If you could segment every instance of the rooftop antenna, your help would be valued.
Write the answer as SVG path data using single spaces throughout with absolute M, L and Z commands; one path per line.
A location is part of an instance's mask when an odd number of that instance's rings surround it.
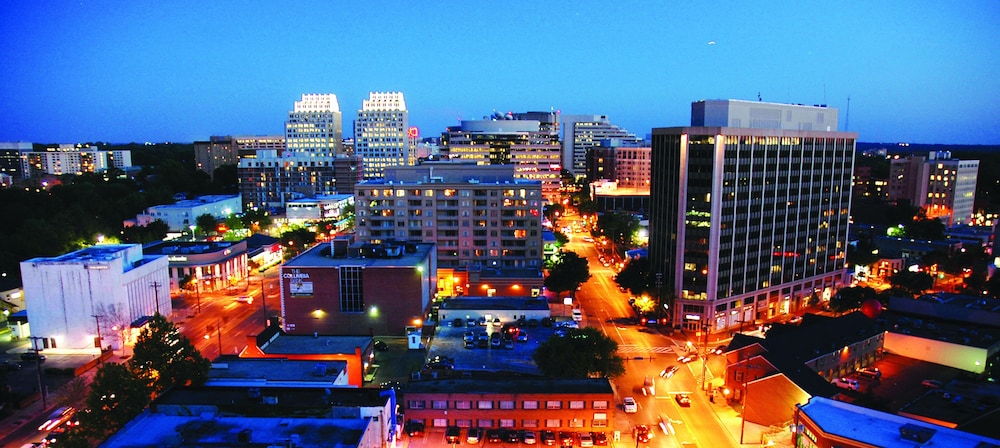
M 758 102 L 761 102 L 762 100 L 760 92 L 758 92 Z
M 849 130 L 849 121 L 850 101 L 850 96 L 848 96 L 847 99 L 847 106 L 845 120 L 845 125 L 844 130 L 847 131 Z

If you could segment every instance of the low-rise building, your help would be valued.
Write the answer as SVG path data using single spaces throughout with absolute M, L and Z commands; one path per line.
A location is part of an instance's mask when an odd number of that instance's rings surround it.
M 178 232 L 184 232 L 189 231 L 191 226 L 197 226 L 196 220 L 199 216 L 207 214 L 212 216 L 218 220 L 243 211 L 240 195 L 209 195 L 187 200 L 182 200 L 172 204 L 159 205 L 150 207 L 136 217 L 136 225 L 145 226 L 156 220 L 160 220 L 166 223 L 171 231 Z M 202 232 L 216 230 L 212 229 L 201 229 Z
M 164 241 L 145 246 L 144 251 L 153 255 L 160 255 L 166 257 L 169 263 L 169 283 L 171 291 L 176 291 L 186 286 L 185 280 L 195 280 L 195 292 L 213 291 L 235 286 L 247 281 L 248 269 L 247 242 L 244 240 L 235 242 L 228 241 L 208 242 Z
M 412 381 L 405 387 L 403 409 L 405 420 L 423 423 L 429 428 L 443 428 L 449 426 L 464 428 L 476 427 L 487 429 L 494 428 L 561 431 L 613 431 L 617 406 L 610 381 L 606 378 L 556 378 L 503 377 L 499 378 L 457 378 Z
M 374 339 L 369 336 L 336 336 L 315 334 L 309 335 L 293 335 L 283 332 L 277 325 L 269 325 L 260 334 L 247 336 L 247 347 L 240 353 L 239 358 L 303 361 L 310 361 L 318 363 L 339 362 L 347 363 L 343 369 L 346 373 L 347 385 L 354 387 L 362 387 L 364 380 L 364 376 L 373 369 L 372 361 L 374 357 Z M 260 373 L 268 378 L 272 377 L 272 373 Z M 321 376 L 327 376 L 326 372 Z
M 551 315 L 549 307 L 545 298 L 529 297 L 464 297 L 460 298 L 445 299 L 441 302 L 438 311 L 439 321 L 445 323 L 455 319 L 466 320 L 471 319 L 477 321 L 481 318 L 488 322 L 492 322 L 497 319 L 504 323 L 533 320 L 539 321 Z

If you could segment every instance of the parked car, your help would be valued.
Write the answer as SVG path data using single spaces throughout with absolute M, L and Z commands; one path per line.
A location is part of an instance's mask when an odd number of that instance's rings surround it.
M 33 361 L 37 360 L 40 361 L 44 361 L 48 358 L 44 355 L 34 351 L 27 351 L 20 355 L 21 359 L 25 361 Z
M 549 446 L 556 445 L 557 442 L 555 433 L 547 430 L 540 431 L 540 437 L 542 444 Z
M 634 436 L 638 442 L 647 443 L 654 437 L 654 434 L 647 425 L 637 425 L 634 429 Z
M 468 318 L 466 321 L 466 325 L 469 327 L 473 327 L 477 325 L 477 320 L 473 318 Z
M 74 426 L 74 419 L 76 412 L 75 408 L 71 406 L 64 406 L 58 408 L 51 412 L 46 421 L 41 424 L 38 428 L 39 431 L 49 432 L 54 430 L 65 423 L 66 423 L 70 426 Z
M 728 347 L 727 345 L 721 345 L 712 349 L 710 353 L 720 355 L 724 353 L 725 353 Z
M 486 438 L 488 443 L 501 443 L 502 439 L 501 438 L 501 434 L 499 429 L 488 429 L 486 432 Z
M 625 397 L 623 400 L 623 407 L 625 413 L 637 413 L 638 410 L 636 400 L 632 397 Z
M 589 433 L 583 432 L 579 434 L 579 446 L 583 448 L 589 447 L 593 447 L 594 445 L 593 439 Z
M 857 391 L 860 390 L 860 383 L 856 380 L 842 377 L 840 378 L 835 378 L 832 382 L 832 384 L 839 388 L 844 389 Z
M 495 333 L 493 333 L 490 339 L 490 343 L 493 348 L 498 348 L 502 345 L 502 341 L 499 334 Z
M 527 342 L 528 340 L 528 332 L 523 330 L 518 333 L 517 337 L 517 341 L 520 342 Z
M 591 436 L 593 439 L 595 446 L 607 446 L 608 444 L 607 436 L 605 432 L 590 432 Z
M 878 368 L 874 367 L 864 367 L 866 368 L 859 369 L 858 373 L 860 376 L 876 380 L 876 381 L 881 380 L 882 372 Z
M 560 431 L 559 434 L 559 439 L 561 447 L 572 447 L 574 442 L 574 438 L 571 432 Z
M 477 339 L 476 332 L 470 330 L 464 333 L 464 340 L 467 341 L 474 341 Z
M 578 308 L 574 308 L 572 311 L 572 319 L 577 322 L 583 321 L 582 320 L 583 316 L 582 314 L 582 310 Z
M 458 444 L 461 436 L 461 429 L 456 426 L 447 426 L 445 433 L 445 439 L 447 443 L 452 444 Z
M 513 349 L 514 345 L 513 340 L 509 339 L 504 339 L 503 341 L 503 345 L 504 349 Z
M 422 437 L 424 434 L 424 430 L 425 428 L 424 423 L 416 421 L 411 421 L 406 422 L 404 426 L 404 430 L 408 436 L 413 437 Z
M 467 431 L 466 443 L 471 444 L 477 444 L 481 441 L 483 434 L 483 430 L 480 428 L 469 428 Z
M 535 433 L 532 431 L 524 431 L 521 437 L 521 442 L 527 445 L 533 445 L 537 443 L 537 439 Z
M 385 342 L 381 340 L 375 340 L 373 344 L 375 350 L 380 351 L 387 351 L 389 348 L 386 342 Z
M 464 345 L 466 349 L 472 349 L 476 348 L 477 344 L 477 342 L 473 341 L 468 341 L 468 340 L 464 342 Z
M 691 405 L 691 401 L 689 395 L 685 394 L 676 394 L 675 399 L 679 406 L 684 407 L 690 407 Z
M 520 438 L 518 433 L 519 432 L 513 429 L 508 429 L 505 434 L 504 439 L 507 443 L 513 443 L 515 444 L 520 442 Z

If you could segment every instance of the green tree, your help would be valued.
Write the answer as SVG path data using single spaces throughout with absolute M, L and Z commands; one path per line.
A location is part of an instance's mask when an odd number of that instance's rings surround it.
M 566 245 L 569 241 L 569 237 L 561 231 L 555 230 L 553 233 L 556 239 L 556 244 L 558 247 L 562 247 Z
M 215 232 L 217 227 L 217 221 L 215 217 L 208 213 L 197 216 L 195 223 L 197 227 L 196 231 L 198 231 L 205 235 Z
M 618 244 L 628 247 L 633 247 L 633 238 L 639 228 L 639 220 L 633 215 L 626 213 L 604 213 L 598 217 L 597 224 L 598 229 L 607 237 Z
M 565 214 L 565 208 L 562 204 L 558 203 L 546 204 L 543 209 L 543 213 L 544 217 L 548 219 L 552 223 L 553 227 L 557 227 L 558 218 Z
M 82 435 L 89 439 L 100 441 L 117 431 L 143 411 L 151 401 L 151 390 L 146 382 L 134 375 L 126 365 L 117 363 L 105 363 L 98 370 L 92 383 L 86 401 L 86 411 L 78 413 Z
M 283 247 L 286 259 L 293 257 L 316 242 L 316 233 L 304 228 L 297 228 L 281 233 L 280 240 Z
M 925 272 L 912 272 L 904 270 L 892 275 L 889 280 L 892 287 L 901 289 L 906 291 L 913 296 L 917 296 L 933 286 L 934 279 L 931 275 Z
M 194 346 L 188 338 L 180 334 L 176 326 L 157 312 L 140 332 L 128 365 L 136 376 L 148 382 L 154 394 L 159 394 L 173 386 L 201 385 L 206 381 L 211 363 Z
M 169 226 L 163 221 L 158 219 L 144 226 L 131 226 L 123 228 L 121 233 L 125 242 L 136 243 L 145 243 L 162 240 L 169 231 Z
M 553 336 L 540 344 L 533 354 L 533 358 L 536 364 L 546 377 L 586 377 L 593 376 L 613 378 L 622 375 L 625 371 L 623 359 L 617 355 L 618 344 L 594 328 L 587 327 L 578 329 L 569 329 L 564 337 Z
M 553 265 L 544 281 L 544 286 L 558 295 L 567 291 L 574 291 L 582 284 L 587 281 L 590 277 L 588 262 L 586 259 L 581 257 L 576 252 L 560 251 L 558 260 Z
M 848 246 L 847 258 L 847 262 L 853 265 L 862 266 L 867 266 L 879 261 L 878 248 L 873 240 L 868 234 L 862 234 L 858 240 L 856 246 Z
M 636 258 L 628 259 L 624 267 L 615 277 L 615 281 L 621 287 L 626 289 L 633 295 L 640 295 L 648 291 L 657 294 L 655 290 L 655 285 L 650 284 L 649 262 L 647 257 Z
M 850 310 L 859 308 L 863 302 L 869 299 L 877 298 L 877 293 L 872 287 L 849 287 L 840 289 L 831 299 L 829 306 L 832 311 L 839 312 L 844 312 Z

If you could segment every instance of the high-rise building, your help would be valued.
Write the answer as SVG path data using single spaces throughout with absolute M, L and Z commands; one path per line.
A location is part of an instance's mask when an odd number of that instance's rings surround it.
M 590 149 L 590 153 L 587 171 L 587 179 L 592 182 L 601 179 L 614 181 L 618 188 L 634 190 L 638 193 L 648 193 L 650 184 L 650 163 L 651 151 L 650 147 L 621 146 L 620 140 L 612 139 L 603 141 L 600 145 Z
M 650 272 L 655 273 L 661 301 L 669 307 L 674 324 L 688 329 L 717 331 L 792 312 L 807 303 L 827 299 L 846 282 L 845 265 L 856 133 L 837 132 L 837 110 L 823 106 L 806 106 L 729 100 L 692 103 L 692 126 L 653 129 L 650 210 Z
M 116 150 L 112 151 L 100 150 L 96 147 L 79 144 L 61 144 L 56 147 L 51 147 L 43 151 L 21 152 L 23 174 L 25 178 L 38 177 L 47 174 L 54 175 L 92 173 L 102 172 L 111 167 L 122 169 L 129 168 L 131 164 L 130 150 Z
M 480 166 L 473 163 L 443 162 L 425 162 L 417 166 L 389 168 L 382 179 L 365 181 L 355 186 L 356 238 L 362 242 L 378 242 L 396 239 L 436 243 L 438 265 L 444 269 L 473 265 L 488 268 L 540 268 L 542 259 L 542 239 L 541 214 L 543 202 L 540 182 L 516 178 L 513 166 Z
M 238 156 L 238 160 L 245 158 L 255 158 L 257 150 L 275 150 L 278 156 L 282 155 L 286 148 L 285 139 L 285 135 L 273 135 L 271 136 L 239 136 L 233 137 L 237 144 Z
M 193 145 L 194 147 L 196 169 L 206 172 L 212 179 L 216 169 L 225 164 L 237 164 L 239 159 L 238 146 L 236 140 L 229 136 L 211 136 L 209 141 L 195 141 Z
M 170 317 L 172 308 L 169 290 L 168 259 L 163 255 L 145 255 L 140 244 L 98 245 L 58 256 L 34 258 L 21 262 L 21 273 L 27 310 L 29 314 L 32 336 L 39 338 L 37 348 L 60 348 L 77 349 L 94 348 L 96 337 L 103 337 L 100 347 L 111 345 L 115 334 L 112 326 L 126 326 L 144 316 L 152 316 L 155 312 Z
M 907 200 L 911 205 L 924 208 L 928 217 L 935 218 L 944 218 L 949 226 L 968 223 L 973 216 L 979 161 L 954 159 L 948 151 L 931 152 L 928 156 L 911 156 L 903 158 L 896 158 L 891 161 L 889 183 L 889 201 Z
M 342 115 L 336 95 L 332 94 L 303 94 L 301 100 L 294 102 L 294 109 L 289 112 L 285 127 L 286 149 L 294 154 L 300 154 L 315 157 L 331 157 L 343 154 L 342 145 Z
M 17 179 L 25 176 L 22 166 L 22 153 L 27 153 L 33 151 L 33 145 L 29 142 L 0 142 L 0 174 L 5 174 Z
M 558 195 L 561 179 L 561 149 L 558 133 L 558 114 L 554 112 L 529 112 L 524 114 L 495 114 L 492 119 L 476 120 L 463 120 L 459 127 L 450 127 L 443 137 L 441 155 L 454 160 L 471 161 L 479 165 L 514 165 L 516 178 L 541 181 L 543 194 L 547 197 Z
M 365 179 L 381 178 L 386 167 L 413 165 L 415 160 L 408 134 L 408 113 L 402 92 L 370 92 L 369 98 L 363 101 L 362 107 L 357 113 L 357 118 L 354 124 L 354 154 L 362 158 Z
M 611 139 L 617 139 L 621 142 L 621 146 L 640 146 L 643 141 L 627 131 L 611 123 L 605 115 L 561 115 L 560 119 L 562 124 L 563 134 L 563 145 L 562 166 L 576 176 L 582 176 L 586 174 L 588 151 L 592 148 L 599 146 L 602 140 Z

